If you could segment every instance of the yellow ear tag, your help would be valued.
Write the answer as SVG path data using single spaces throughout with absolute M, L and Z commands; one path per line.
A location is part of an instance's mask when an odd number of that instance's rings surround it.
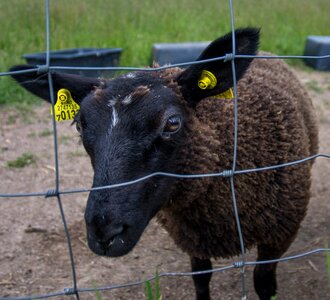
M 198 86 L 199 88 L 204 90 L 205 89 L 212 89 L 216 86 L 217 82 L 217 80 L 214 74 L 209 71 L 205 70 L 203 70 L 199 80 L 198 82 Z
M 217 84 L 217 80 L 214 74 L 209 71 L 205 70 L 203 70 L 200 78 L 198 82 L 198 85 L 200 89 L 213 89 Z M 234 99 L 234 94 L 232 88 L 230 88 L 222 93 L 214 96 L 216 98 Z
M 69 90 L 65 89 L 60 89 L 57 94 L 57 100 L 55 106 L 54 104 L 55 117 L 56 121 L 72 120 L 78 112 L 80 108 L 80 107 L 73 99 Z M 51 115 L 52 113 L 52 108 L 51 106 Z
M 234 98 L 234 94 L 232 88 L 231 88 L 227 90 L 222 93 L 219 94 L 213 97 L 219 98 L 232 99 Z

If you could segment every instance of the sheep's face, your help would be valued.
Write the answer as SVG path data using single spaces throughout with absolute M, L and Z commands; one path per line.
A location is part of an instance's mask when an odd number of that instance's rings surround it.
M 188 108 L 183 105 L 183 100 L 155 74 L 136 73 L 110 81 L 90 94 L 81 104 L 81 109 L 76 119 L 77 128 L 81 136 L 83 144 L 91 159 L 94 170 L 94 178 L 93 187 L 98 187 L 126 182 L 158 171 L 175 172 L 176 151 L 185 144 L 187 127 Z M 85 215 L 89 247 L 97 254 L 111 256 L 118 256 L 129 252 L 135 245 L 149 221 L 168 199 L 171 184 L 169 179 L 165 177 L 157 177 L 132 185 L 111 189 L 104 189 L 91 192 L 88 199 Z
M 193 132 L 194 108 L 201 99 L 221 93 L 233 86 L 231 61 L 213 60 L 205 63 L 193 65 L 175 76 L 165 72 L 151 73 L 146 72 L 132 73 L 109 81 L 60 73 L 51 73 L 54 95 L 62 88 L 69 89 L 74 100 L 80 104 L 81 108 L 76 118 L 77 129 L 80 133 L 84 146 L 90 157 L 95 172 L 93 186 L 98 187 L 126 182 L 154 172 L 162 171 L 181 173 L 177 168 L 180 149 L 185 146 Z M 131 185 L 92 191 L 89 196 L 85 216 L 89 246 L 97 254 L 111 256 L 123 255 L 133 248 L 150 220 L 167 200 L 171 191 L 172 179 L 159 176 Z M 50 101 L 49 75 L 29 70 L 33 66 L 16 66 L 10 71 L 20 71 L 12 75 L 23 87 L 42 98 Z M 243 29 L 235 32 L 236 40 L 236 54 L 256 54 L 259 36 L 257 29 Z M 219 57 L 232 52 L 232 33 L 213 41 L 197 60 L 204 60 Z M 252 59 L 237 59 L 235 63 L 237 81 L 241 78 L 248 67 Z M 206 70 L 213 75 L 211 86 L 206 79 L 201 86 L 199 82 Z

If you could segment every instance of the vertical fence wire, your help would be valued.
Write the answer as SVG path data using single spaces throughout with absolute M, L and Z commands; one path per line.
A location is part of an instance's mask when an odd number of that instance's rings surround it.
M 244 239 L 240 221 L 239 213 L 237 205 L 234 179 L 236 167 L 237 159 L 238 128 L 238 109 L 237 88 L 236 65 L 235 66 L 236 43 L 235 28 L 235 24 L 233 4 L 232 0 L 229 0 L 230 12 L 231 23 L 232 37 L 232 58 L 231 63 L 233 83 L 234 99 L 234 109 L 233 113 L 234 117 L 233 123 L 234 129 L 234 136 L 233 138 L 234 142 L 233 157 L 232 170 L 232 174 L 230 177 L 230 184 L 233 207 L 237 229 L 238 234 L 240 243 L 241 251 L 240 258 L 241 256 L 241 268 L 240 266 L 241 274 L 241 291 L 242 299 L 244 299 L 248 296 L 246 295 L 245 272 L 245 250 Z
M 232 35 L 232 52 L 223 57 L 197 62 L 191 62 L 156 68 L 114 67 L 74 67 L 50 66 L 50 52 L 51 46 L 50 23 L 50 0 L 45 0 L 46 28 L 46 61 L 45 65 L 37 67 L 38 72 L 47 73 L 49 84 L 50 99 L 53 111 L 55 102 L 53 84 L 51 70 L 64 70 L 68 69 L 77 70 L 132 70 L 157 71 L 176 66 L 180 67 L 195 64 L 202 63 L 206 61 L 223 60 L 230 60 L 231 64 L 233 80 L 234 101 L 233 114 L 234 141 L 232 169 L 213 174 L 173 174 L 161 172 L 157 172 L 132 181 L 103 187 L 84 189 L 60 190 L 59 183 L 59 165 L 58 152 L 57 129 L 56 125 L 55 114 L 52 117 L 54 152 L 55 176 L 55 189 L 45 192 L 13 194 L 0 194 L 0 197 L 11 197 L 34 196 L 56 197 L 62 221 L 67 242 L 70 261 L 73 288 L 65 288 L 62 292 L 52 293 L 30 297 L 0 298 L 1 299 L 18 299 L 22 300 L 31 299 L 43 299 L 68 295 L 74 295 L 77 300 L 79 300 L 79 293 L 84 292 L 92 292 L 96 290 L 95 288 L 78 288 L 74 257 L 72 247 L 71 240 L 61 199 L 61 194 L 77 193 L 88 192 L 92 190 L 115 188 L 137 183 L 143 180 L 147 180 L 155 176 L 169 176 L 177 178 L 201 178 L 214 176 L 221 177 L 229 177 L 233 209 L 240 243 L 241 253 L 241 260 L 225 267 L 197 272 L 169 272 L 159 274 L 159 277 L 184 276 L 190 276 L 195 274 L 214 273 L 230 269 L 239 268 L 241 273 L 241 295 L 243 300 L 247 298 L 245 279 L 245 266 L 249 266 L 274 262 L 280 262 L 299 258 L 318 253 L 329 252 L 330 248 L 317 249 L 297 255 L 282 258 L 270 261 L 258 261 L 250 262 L 246 261 L 245 253 L 244 238 L 240 222 L 239 211 L 236 200 L 235 183 L 234 179 L 235 175 L 274 169 L 288 166 L 305 162 L 319 157 L 330 158 L 329 154 L 319 154 L 293 162 L 289 162 L 275 166 L 266 166 L 262 168 L 247 170 L 236 170 L 237 154 L 238 124 L 238 113 L 237 82 L 236 75 L 235 58 L 302 58 L 305 56 L 266 56 L 236 55 L 235 51 L 236 47 L 235 27 L 233 1 L 229 0 Z M 144 280 L 130 283 L 97 288 L 97 290 L 103 291 L 129 287 L 143 284 Z M 325 59 L 330 58 L 330 54 L 321 56 L 307 56 L 312 59 L 317 58 Z M 1 72 L 0 76 L 8 76 L 15 72 Z M 26 73 L 36 70 L 33 69 L 14 73 Z M 156 278 L 152 277 L 147 280 L 153 280 Z
M 52 75 L 49 70 L 50 64 L 50 13 L 50 0 L 45 0 L 46 28 L 46 69 L 48 73 L 49 90 L 52 110 L 52 120 L 54 143 L 54 150 L 55 172 L 55 193 L 62 221 L 68 248 L 73 286 L 73 288 L 68 288 L 65 290 L 66 294 L 74 294 L 76 299 L 79 300 L 79 294 L 77 288 L 77 282 L 75 264 L 70 234 L 69 232 L 65 215 L 61 199 L 61 195 L 59 193 L 59 168 L 58 147 L 57 130 L 55 112 L 54 86 L 53 85 Z

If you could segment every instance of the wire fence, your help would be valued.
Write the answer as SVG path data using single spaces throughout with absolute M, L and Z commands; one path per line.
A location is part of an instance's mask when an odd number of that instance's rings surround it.
M 239 58 L 294 59 L 329 59 L 330 55 L 316 56 L 301 56 L 297 55 L 275 56 L 236 55 L 235 50 L 235 24 L 233 6 L 233 1 L 229 0 L 231 18 L 232 38 L 232 46 L 233 52 L 221 57 L 205 60 L 176 64 L 161 67 L 153 68 L 121 67 L 82 67 L 50 66 L 50 0 L 45 0 L 46 28 L 46 64 L 34 67 L 28 70 L 9 72 L 1 72 L 0 76 L 7 76 L 15 74 L 29 73 L 37 71 L 41 73 L 47 73 L 48 77 L 51 102 L 54 108 L 55 101 L 54 97 L 51 71 L 60 70 L 98 70 L 127 71 L 142 71 L 153 72 L 175 67 L 183 67 L 195 64 L 200 64 L 211 61 L 220 60 L 231 62 L 233 76 L 234 108 L 234 118 L 233 122 L 234 130 L 234 147 L 232 168 L 218 173 L 204 174 L 177 174 L 160 172 L 156 172 L 134 180 L 106 186 L 90 188 L 64 189 L 60 189 L 59 184 L 59 170 L 58 147 L 56 123 L 54 113 L 52 119 L 54 148 L 55 168 L 55 188 L 47 191 L 28 193 L 22 193 L 0 194 L 0 197 L 6 197 L 13 198 L 38 196 L 51 197 L 56 197 L 63 225 L 69 252 L 72 280 L 72 287 L 66 288 L 62 291 L 40 295 L 13 297 L 0 297 L 0 299 L 15 300 L 44 299 L 72 295 L 79 300 L 79 295 L 86 292 L 105 291 L 142 285 L 145 281 L 138 281 L 117 285 L 111 285 L 102 287 L 82 288 L 77 286 L 77 280 L 74 256 L 72 249 L 71 240 L 61 199 L 61 195 L 77 193 L 84 193 L 97 190 L 106 189 L 113 189 L 129 185 L 133 185 L 157 176 L 164 176 L 182 179 L 199 179 L 207 177 L 229 177 L 230 181 L 231 193 L 235 219 L 237 225 L 241 251 L 240 260 L 224 267 L 204 271 L 194 272 L 170 272 L 160 273 L 159 277 L 174 277 L 190 276 L 200 274 L 222 272 L 226 270 L 238 268 L 241 272 L 241 293 L 242 299 L 246 299 L 247 295 L 245 279 L 245 267 L 277 262 L 281 262 L 303 258 L 307 256 L 319 253 L 330 252 L 330 248 L 320 248 L 298 254 L 299 255 L 288 256 L 277 259 L 264 261 L 247 261 L 245 253 L 244 239 L 240 224 L 240 220 L 237 207 L 234 181 L 234 177 L 238 175 L 277 169 L 304 163 L 319 158 L 330 158 L 330 154 L 318 154 L 298 160 L 281 164 L 252 169 L 236 170 L 238 126 L 237 91 L 237 83 L 236 76 L 235 59 Z M 155 277 L 145 279 L 154 281 Z

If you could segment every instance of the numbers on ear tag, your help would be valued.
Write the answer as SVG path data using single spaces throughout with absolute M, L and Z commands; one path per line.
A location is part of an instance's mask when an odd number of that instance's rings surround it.
M 74 119 L 80 108 L 79 104 L 76 103 L 73 99 L 69 90 L 65 89 L 60 89 L 57 94 L 57 100 L 54 106 L 55 116 L 56 121 L 61 121 L 70 120 Z M 53 110 L 51 106 L 51 115 L 53 112 Z

